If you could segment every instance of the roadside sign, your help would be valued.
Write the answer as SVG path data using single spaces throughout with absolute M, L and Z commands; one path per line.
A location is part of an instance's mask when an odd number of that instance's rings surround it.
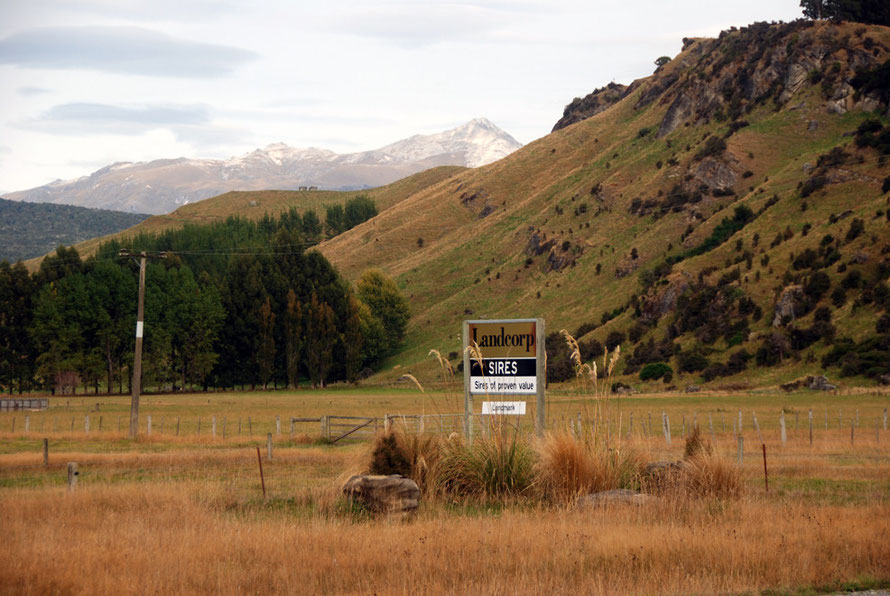
M 463 335 L 464 339 L 465 420 L 467 437 L 472 437 L 471 418 L 474 395 L 499 396 L 518 396 L 537 395 L 537 406 L 535 428 L 538 435 L 542 434 L 545 427 L 544 384 L 544 319 L 507 319 L 503 320 L 478 320 L 464 321 Z M 521 404 L 523 415 L 525 411 L 525 402 L 506 402 L 483 402 L 483 408 L 486 403 Z M 516 414 L 515 410 L 508 413 Z

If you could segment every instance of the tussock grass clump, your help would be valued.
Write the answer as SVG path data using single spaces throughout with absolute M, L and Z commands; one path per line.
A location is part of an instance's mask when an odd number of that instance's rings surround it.
M 431 483 L 435 484 L 437 466 L 441 458 L 443 440 L 440 436 L 431 434 L 414 434 L 402 431 L 396 431 L 386 434 L 379 434 L 375 440 L 371 455 L 370 473 L 387 475 L 399 474 L 415 481 L 423 492 Z
M 643 461 L 638 452 L 632 449 L 611 449 L 604 444 L 595 441 L 579 440 L 566 431 L 548 435 L 537 444 L 537 459 L 535 467 L 535 475 L 539 492 L 546 498 L 557 501 L 567 501 L 584 494 L 619 488 L 639 488 Z
M 685 440 L 684 451 L 684 459 L 687 460 L 700 454 L 710 454 L 714 451 L 711 443 L 703 434 L 698 426 L 694 426 L 693 430 Z
M 705 452 L 700 452 L 686 461 L 683 468 L 682 483 L 682 488 L 687 495 L 694 497 L 726 499 L 741 497 L 744 489 L 744 481 L 741 469 L 723 457 L 713 453 Z
M 727 499 L 739 497 L 743 493 L 744 481 L 741 469 L 726 458 L 716 454 L 710 440 L 701 431 L 696 425 L 685 441 L 684 450 L 684 461 L 681 468 L 681 473 L 675 488 L 691 497 Z
M 489 500 L 513 497 L 525 494 L 533 484 L 534 452 L 529 443 L 519 438 L 518 434 L 494 425 L 488 435 L 478 438 L 470 445 L 457 438 L 450 440 L 445 444 L 436 476 L 438 490 L 444 495 L 455 497 L 465 497 Z

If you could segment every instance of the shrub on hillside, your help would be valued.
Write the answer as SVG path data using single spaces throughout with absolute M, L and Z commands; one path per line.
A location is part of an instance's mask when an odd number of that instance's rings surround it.
M 677 362 L 679 370 L 683 372 L 695 372 L 704 370 L 710 364 L 707 358 L 698 351 L 693 349 L 685 352 L 680 352 L 677 356 Z
M 718 156 L 725 152 L 727 146 L 726 142 L 723 138 L 712 135 L 708 137 L 702 149 L 694 156 L 694 160 L 698 161 L 706 158 L 707 157 Z
M 616 330 L 610 332 L 607 336 L 605 342 L 605 346 L 610 352 L 615 350 L 614 349 L 626 340 L 626 337 L 624 333 Z
M 662 362 L 646 364 L 639 373 L 639 377 L 642 381 L 653 380 L 657 380 L 666 377 L 668 383 L 673 376 L 673 369 L 667 364 Z

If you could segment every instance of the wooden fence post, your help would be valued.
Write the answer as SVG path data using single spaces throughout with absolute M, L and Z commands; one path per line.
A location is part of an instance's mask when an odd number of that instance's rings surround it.
M 669 418 L 665 411 L 663 411 L 663 431 L 667 446 L 671 444 L 671 436 Z
M 883 411 L 883 430 L 887 430 L 888 409 L 885 407 Z
M 785 417 L 783 410 L 780 415 L 780 430 L 781 442 L 784 447 L 787 439 Z
M 176 423 L 176 434 L 177 438 L 179 436 L 180 428 L 180 418 L 181 417 L 177 416 Z
M 709 427 L 710 434 L 713 442 L 715 441 L 715 435 L 712 417 L 711 413 L 709 411 L 708 415 Z
M 389 414 L 384 414 L 384 433 L 388 434 L 391 432 L 392 422 L 390 417 Z
M 102 431 L 103 421 L 103 417 L 101 414 L 99 417 L 98 427 L 98 431 L 101 432 Z
M 759 440 L 762 444 L 764 443 L 763 439 L 756 416 L 756 412 L 752 412 L 752 415 L 753 425 L 758 435 Z
M 87 435 L 88 434 L 90 430 L 90 420 L 89 415 L 85 415 L 84 424 L 84 431 Z
M 197 433 L 199 436 L 201 432 L 201 428 L 202 418 L 199 416 L 197 424 Z
M 212 437 L 215 441 L 216 438 L 216 415 L 212 416 Z
M 854 444 L 854 439 L 855 419 L 851 419 L 850 442 L 851 446 Z
M 238 422 L 238 429 L 237 433 L 239 437 L 240 436 L 242 428 L 242 421 L 241 417 L 239 417 Z
M 30 416 L 26 414 L 25 419 L 25 433 L 28 433 L 30 430 Z
M 764 470 L 765 488 L 765 492 L 768 492 L 768 479 L 767 464 L 766 451 L 766 447 L 764 443 L 762 443 L 763 460 Z
M 267 458 L 271 461 L 273 457 L 272 444 L 272 434 L 271 432 L 267 434 Z
M 424 434 L 425 432 L 425 417 L 424 415 L 420 415 L 418 419 L 418 433 L 420 434 Z
M 809 428 L 809 440 L 811 447 L 813 443 L 814 426 L 813 411 L 814 410 L 810 409 L 808 414 Z
M 68 492 L 73 492 L 76 488 L 77 483 L 77 479 L 79 475 L 78 466 L 77 462 L 68 462 L 67 467 L 67 471 L 68 477 L 67 482 Z
M 266 492 L 265 488 L 263 471 L 261 457 L 260 452 L 260 448 L 258 445 L 256 448 L 257 457 L 259 468 L 261 480 L 262 490 L 264 500 L 266 497 Z
M 743 437 L 740 433 L 738 436 L 738 455 L 737 457 L 739 466 L 743 463 Z
M 276 434 L 279 435 L 281 434 L 281 428 L 280 415 L 276 415 L 275 420 L 276 430 Z
M 43 442 L 43 462 L 44 466 L 48 466 L 49 460 L 48 439 L 44 437 Z
M 151 414 L 147 414 L 147 435 L 150 436 L 152 431 L 152 418 Z
M 742 434 L 743 426 L 743 421 L 742 412 L 740 409 L 738 412 L 738 434 L 740 435 Z

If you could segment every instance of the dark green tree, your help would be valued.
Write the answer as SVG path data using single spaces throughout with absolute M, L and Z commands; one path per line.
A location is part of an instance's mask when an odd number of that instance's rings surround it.
M 296 292 L 292 288 L 288 290 L 285 314 L 285 350 L 287 378 L 287 387 L 297 388 L 299 381 L 299 364 L 302 352 L 303 338 L 303 320 L 302 305 L 297 298 Z
M 366 195 L 359 195 L 346 202 L 344 213 L 344 219 L 345 229 L 350 229 L 376 216 L 378 212 L 374 201 Z
M 326 206 L 325 223 L 328 235 L 332 237 L 341 233 L 347 229 L 345 225 L 344 214 L 344 207 L 338 204 Z
M 326 303 L 319 300 L 317 295 L 313 293 L 309 304 L 306 334 L 306 356 L 308 372 L 314 387 L 323 387 L 333 363 L 333 347 L 337 339 L 333 309 Z
M 30 388 L 34 370 L 34 353 L 28 332 L 32 319 L 32 304 L 34 285 L 24 265 L 20 262 L 12 266 L 6 261 L 1 261 L 0 266 L 0 391 L 5 390 L 11 393 L 15 390 L 22 392 Z
M 261 384 L 264 390 L 267 389 L 268 385 L 272 378 L 274 372 L 275 352 L 275 322 L 276 316 L 272 309 L 271 298 L 267 295 L 260 308 L 260 334 L 259 349 L 257 355 L 257 361 Z

